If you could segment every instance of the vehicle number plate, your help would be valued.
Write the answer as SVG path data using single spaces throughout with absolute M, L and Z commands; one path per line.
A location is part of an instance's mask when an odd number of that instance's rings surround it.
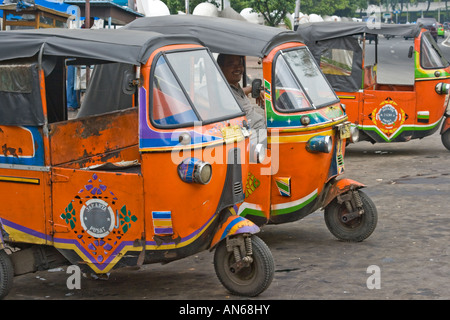
M 350 123 L 347 123 L 339 127 L 340 131 L 340 137 L 341 139 L 345 139 L 350 138 L 351 134 L 350 130 L 351 126 Z

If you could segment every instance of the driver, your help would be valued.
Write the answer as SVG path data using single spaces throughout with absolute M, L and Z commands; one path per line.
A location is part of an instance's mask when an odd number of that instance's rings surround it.
M 246 113 L 250 128 L 257 130 L 266 128 L 265 121 L 265 113 L 263 109 L 256 104 L 251 102 L 247 95 L 251 92 L 251 87 L 249 86 L 242 88 L 239 82 L 241 81 L 244 71 L 243 56 L 222 54 L 218 55 L 217 62 L 230 86 L 238 102 L 243 108 Z

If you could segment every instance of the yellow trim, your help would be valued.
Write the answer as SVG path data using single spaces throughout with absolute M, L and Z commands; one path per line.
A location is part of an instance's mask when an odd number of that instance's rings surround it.
M 3 227 L 7 233 L 9 237 L 8 239 L 12 242 L 20 242 L 34 244 L 46 244 L 47 242 L 45 239 L 31 235 L 27 233 L 23 232 L 12 227 L 7 226 L 3 224 Z
M 18 177 L 14 177 L 0 176 L 0 182 L 14 182 L 21 183 L 36 184 L 40 184 L 40 180 L 36 178 L 30 178 Z
M 154 227 L 173 226 L 172 225 L 172 221 L 168 219 L 167 220 L 159 219 L 155 220 L 154 218 L 153 223 Z
M 331 127 L 346 121 L 347 121 L 349 116 L 345 115 L 341 119 L 334 121 L 314 126 L 303 127 L 289 128 L 280 128 L 282 129 L 274 128 L 269 128 L 268 132 L 269 131 L 270 131 L 289 132 L 301 132 L 317 130 Z
M 332 135 L 334 134 L 333 129 L 332 129 L 324 131 L 309 134 L 293 135 L 288 135 L 278 136 L 278 139 L 275 139 L 276 141 L 273 140 L 272 137 L 268 137 L 268 142 L 271 143 L 288 143 L 305 142 L 309 141 L 312 137 L 319 135 Z
M 203 143 L 196 145 L 189 145 L 180 147 L 178 146 L 174 147 L 174 146 L 158 148 L 159 147 L 153 148 L 149 147 L 145 148 L 140 148 L 140 151 L 145 152 L 150 152 L 171 151 L 175 151 L 200 149 L 206 147 L 220 145 L 224 144 L 226 142 L 223 140 L 218 140 L 220 141 L 216 141 L 208 143 Z
M 342 95 L 338 95 L 338 98 L 341 99 L 356 99 L 356 96 Z
M 72 251 L 76 252 L 79 257 L 82 258 L 83 262 L 89 266 L 95 273 L 106 273 L 110 271 L 128 251 L 142 251 L 142 247 L 135 247 L 131 245 L 123 247 L 121 251 L 110 261 L 104 269 L 100 269 L 93 263 L 91 261 L 76 245 L 72 244 L 54 243 L 54 247 L 60 249 L 72 250 Z
M 450 76 L 445 76 L 447 77 L 433 77 L 423 78 L 419 78 L 413 79 L 416 81 L 422 81 L 439 80 L 443 80 L 450 79 Z

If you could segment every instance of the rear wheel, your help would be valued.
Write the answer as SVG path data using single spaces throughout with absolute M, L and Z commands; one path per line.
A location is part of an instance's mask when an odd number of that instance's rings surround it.
M 9 256 L 4 250 L 0 250 L 0 299 L 2 299 L 7 296 L 12 286 L 13 281 L 14 273 L 13 265 Z
M 343 216 L 348 213 L 346 206 L 344 203 L 339 204 L 336 197 L 325 209 L 325 214 L 324 216 L 326 224 L 329 230 L 334 236 L 340 240 L 352 242 L 359 242 L 364 240 L 369 237 L 376 228 L 378 216 L 375 205 L 369 197 L 362 191 L 358 189 L 359 196 L 360 196 L 364 213 L 357 217 L 348 221 L 344 222 Z
M 442 135 L 441 133 L 441 140 L 444 146 L 449 150 L 450 150 L 450 130 L 445 131 Z
M 251 236 L 252 250 L 252 262 L 247 266 L 242 267 L 239 271 L 235 269 L 236 261 L 233 251 L 228 251 L 226 241 L 222 241 L 218 246 L 215 252 L 214 259 L 214 264 L 216 273 L 220 281 L 225 288 L 235 295 L 254 297 L 266 290 L 272 281 L 274 274 L 274 261 L 270 250 L 264 242 L 258 236 Z

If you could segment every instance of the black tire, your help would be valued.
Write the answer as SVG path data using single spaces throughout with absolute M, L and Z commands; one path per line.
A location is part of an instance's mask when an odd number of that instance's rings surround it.
M 7 253 L 3 250 L 0 250 L 0 299 L 2 299 L 7 296 L 9 292 L 12 287 L 14 275 L 14 272 L 13 265 L 10 258 Z
M 445 131 L 442 135 L 441 133 L 441 140 L 446 149 L 450 150 L 450 130 Z
M 362 191 L 358 190 L 360 196 L 363 204 L 364 213 L 359 217 L 345 223 L 341 219 L 343 214 L 348 213 L 344 203 L 339 204 L 336 198 L 325 208 L 325 214 L 324 216 L 326 224 L 330 232 L 339 240 L 351 242 L 359 242 L 365 240 L 372 234 L 376 227 L 378 218 L 377 210 L 375 205 L 369 197 Z
M 252 241 L 253 261 L 251 265 L 242 269 L 238 272 L 232 272 L 230 266 L 236 261 L 232 252 L 228 252 L 226 246 L 226 240 L 219 243 L 214 255 L 214 265 L 216 274 L 223 286 L 233 294 L 235 295 L 253 297 L 258 295 L 267 289 L 273 280 L 274 272 L 274 261 L 270 250 L 264 242 L 258 236 L 251 236 Z

